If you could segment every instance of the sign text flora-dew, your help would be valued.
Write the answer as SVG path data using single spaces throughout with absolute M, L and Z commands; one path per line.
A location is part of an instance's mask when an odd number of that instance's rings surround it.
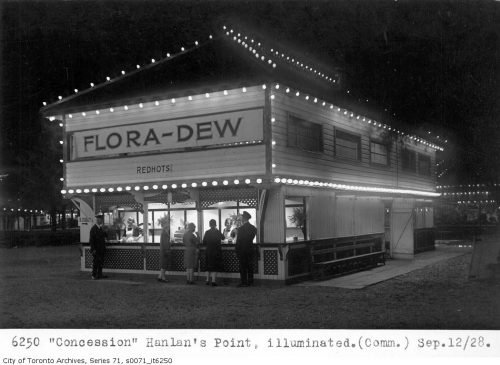
M 252 141 L 263 139 L 263 109 L 249 109 L 202 116 L 196 116 L 179 119 L 149 122 L 74 132 L 70 135 L 71 147 L 71 160 L 99 156 L 140 153 L 152 151 L 171 150 Z

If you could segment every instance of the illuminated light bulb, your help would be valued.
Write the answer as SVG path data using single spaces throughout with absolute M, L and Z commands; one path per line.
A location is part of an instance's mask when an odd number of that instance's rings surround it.
M 251 180 L 249 179 L 245 179 L 245 183 L 248 184 L 252 183 L 251 182 Z
M 335 107 L 332 105 L 330 105 L 330 109 L 333 109 Z
M 269 66 L 270 65 L 272 64 L 272 60 L 269 59 L 268 62 Z
M 61 194 L 66 194 L 67 191 L 65 190 L 61 190 Z M 5 208 L 4 209 L 5 211 Z
M 181 186 L 182 188 L 186 188 L 187 186 L 187 184 L 186 183 L 182 183 Z
M 276 145 L 276 141 L 273 140 L 272 143 L 273 146 Z
M 218 182 L 216 181 L 212 181 L 212 185 L 215 186 L 219 185 L 218 184 Z
M 172 104 L 175 104 L 176 101 L 175 98 L 172 98 L 171 100 Z
M 261 184 L 262 183 L 262 179 L 258 178 L 256 181 L 257 184 Z
M 124 108 L 124 110 L 128 110 L 129 109 L 127 105 L 125 105 Z
M 73 118 L 72 114 L 69 114 L 69 118 Z
M 171 185 L 172 189 L 176 189 L 177 188 L 177 184 L 173 184 Z
M 60 159 L 59 162 L 62 163 L 65 161 L 62 159 Z
M 154 63 L 155 63 L 155 59 L 151 59 L 151 62 Z
M 276 168 L 276 164 L 273 163 L 272 166 L 272 168 Z
M 208 98 L 210 97 L 209 93 L 205 93 L 205 97 Z
M 84 112 L 82 112 L 82 116 L 85 117 L 86 115 L 86 113 Z
M 98 191 L 98 189 L 96 188 L 92 188 L 91 192 L 92 191 L 94 193 Z
M 98 116 L 100 114 L 99 110 L 96 110 L 95 112 Z
M 143 108 L 143 103 L 139 103 L 139 107 L 142 108 Z
M 196 41 L 194 42 L 197 47 L 199 43 L 198 42 L 198 41 Z
M 109 110 L 112 114 L 114 112 L 114 108 L 110 108 Z
M 64 141 L 60 140 L 59 142 L 62 146 L 64 143 Z
M 49 121 L 54 121 L 55 119 L 55 117 L 51 116 L 50 118 L 49 116 Z
M 229 182 L 226 180 L 224 180 L 223 183 L 223 185 L 228 185 Z
M 341 108 L 338 108 L 337 111 L 340 112 L 341 110 Z
M 78 89 L 75 88 L 74 91 L 76 93 L 78 93 Z
M 272 66 L 274 68 L 276 68 L 276 64 L 274 62 Z
M 202 184 L 203 187 L 206 187 L 208 185 L 206 181 L 203 181 Z
M 126 72 L 123 70 L 121 72 L 122 75 L 125 75 Z
M 211 35 L 209 35 L 209 39 L 213 39 L 213 36 Z
M 168 58 L 172 55 L 169 53 L 167 53 L 166 56 Z
M 346 109 L 344 112 L 344 115 L 348 115 L 346 114 L 348 113 Z
M 42 104 L 45 106 L 48 104 L 44 101 Z
M 139 191 L 140 189 L 140 187 L 139 186 L 135 186 L 134 189 L 134 190 Z
M 323 101 L 322 106 L 325 106 L 326 104 L 326 102 L 324 102 Z
M 165 184 L 163 184 L 162 187 L 163 190 L 167 189 L 168 186 Z
M 224 90 L 223 93 L 226 97 L 228 95 L 228 91 L 226 90 Z
M 243 93 L 247 92 L 247 91 L 246 87 L 243 87 L 242 90 Z
M 273 118 L 272 116 L 271 121 L 273 124 L 276 120 L 276 118 L 274 117 Z
M 111 80 L 110 77 L 106 77 L 106 80 L 109 81 Z
M 300 92 L 298 90 L 295 95 L 298 96 L 300 95 Z
M 93 87 L 94 87 L 94 83 L 90 83 L 90 86 Z
M 291 184 L 293 180 L 292 179 L 288 179 L 285 181 L 289 184 Z
M 140 65 L 137 64 L 136 67 L 138 69 L 140 69 Z
M 305 98 L 305 100 L 309 100 L 309 96 L 307 95 Z
M 279 182 L 284 183 L 286 183 L 286 178 L 282 178 L 280 181 L 278 178 Z
M 275 95 L 271 95 L 270 97 L 273 101 L 275 99 Z
M 117 187 L 116 191 L 117 190 L 119 192 L 120 192 L 124 189 L 121 187 Z
M 188 96 L 188 100 L 191 101 L 193 100 L 192 96 Z
M 293 180 L 293 184 L 298 184 L 298 180 Z
M 264 89 L 266 89 L 266 85 L 264 83 L 262 86 L 262 89 L 266 90 Z
M 155 101 L 155 105 L 158 106 L 159 106 L 159 101 Z
M 72 194 L 75 192 L 73 191 L 75 190 L 71 189 L 67 191 L 69 192 L 68 193 Z
M 289 93 L 290 91 L 290 89 L 288 87 L 285 91 L 287 92 L 285 93 Z
M 239 180 L 237 179 L 235 179 L 234 182 L 235 185 L 238 185 L 239 184 Z
M 184 52 L 185 50 L 185 48 L 183 47 L 181 47 L 181 51 Z
M 279 87 L 279 84 L 276 84 L 275 87 L 277 89 L 279 89 L 280 85 Z
M 99 191 L 101 192 L 105 192 L 106 191 L 105 188 L 100 188 Z
M 195 182 L 191 184 L 191 187 L 196 188 L 197 186 L 197 182 L 196 184 Z
M 143 186 L 144 191 L 145 190 L 149 190 L 149 186 Z
M 109 187 L 108 192 L 114 192 L 114 188 L 110 188 Z
M 58 96 L 58 99 L 61 100 L 62 100 L 62 96 Z

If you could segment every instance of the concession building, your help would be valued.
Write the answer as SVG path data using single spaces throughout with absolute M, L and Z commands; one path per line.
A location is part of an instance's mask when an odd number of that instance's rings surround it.
M 61 123 L 63 129 L 64 169 L 64 196 L 71 199 L 79 209 L 82 249 L 81 270 L 90 271 L 92 262 L 87 243 L 95 212 L 103 212 L 111 238 L 104 269 L 113 272 L 156 273 L 159 269 L 160 221 L 168 219 L 173 247 L 171 274 L 184 275 L 182 233 L 187 223 L 194 222 L 201 237 L 212 218 L 227 236 L 223 246 L 223 278 L 238 278 L 238 264 L 230 231 L 238 225 L 240 213 L 247 210 L 252 216 L 251 223 L 257 227 L 255 278 L 291 282 L 317 276 L 343 273 L 379 264 L 386 258 L 411 259 L 417 253 L 434 247 L 433 203 L 436 197 L 435 170 L 436 153 L 442 148 L 401 129 L 398 122 L 351 97 L 344 87 L 342 69 L 315 64 L 256 34 L 224 25 L 218 32 L 151 63 L 137 67 L 42 108 L 41 113 L 50 120 Z M 143 233 L 135 242 L 121 242 L 123 223 L 132 217 Z M 204 275 L 204 254 L 200 256 L 199 273 Z

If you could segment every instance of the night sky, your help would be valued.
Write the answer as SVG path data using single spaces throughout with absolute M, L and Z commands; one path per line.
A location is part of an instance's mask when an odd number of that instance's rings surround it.
M 360 100 L 366 100 L 384 109 L 422 137 L 446 147 L 437 173 L 446 171 L 437 184 L 482 183 L 500 182 L 499 81 L 500 49 L 500 2 L 492 1 L 369 1 L 99 1 L 1 2 L 1 83 L 2 87 L 1 112 L 1 157 L 0 174 L 15 172 L 23 162 L 15 158 L 30 147 L 46 121 L 38 115 L 43 101 L 55 102 L 58 95 L 69 96 L 74 88 L 83 90 L 92 82 L 100 83 L 108 76 L 117 76 L 122 69 L 130 70 L 137 64 L 143 64 L 215 32 L 223 22 L 237 26 L 242 23 L 293 52 L 298 52 L 304 60 L 343 70 L 343 87 Z M 13 194 L 20 181 L 3 182 L 3 194 Z

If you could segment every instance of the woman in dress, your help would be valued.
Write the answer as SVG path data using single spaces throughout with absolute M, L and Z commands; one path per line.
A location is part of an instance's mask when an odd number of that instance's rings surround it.
M 171 250 L 170 231 L 169 222 L 162 222 L 162 232 L 160 238 L 160 262 L 161 268 L 160 275 L 158 281 L 165 283 L 168 282 L 166 278 L 165 272 L 171 269 Z
M 203 244 L 206 245 L 206 256 L 207 274 L 207 278 L 206 285 L 210 285 L 210 278 L 211 280 L 211 286 L 217 286 L 216 279 L 217 272 L 222 268 L 220 268 L 222 260 L 221 240 L 224 240 L 224 235 L 216 228 L 217 224 L 215 220 L 211 219 L 209 223 L 210 229 L 205 232 L 203 239 Z
M 183 236 L 183 243 L 185 247 L 184 258 L 184 265 L 186 268 L 187 284 L 194 284 L 193 278 L 194 274 L 194 269 L 197 263 L 197 257 L 199 241 L 197 236 L 194 233 L 196 227 L 194 223 L 189 223 L 186 231 Z

